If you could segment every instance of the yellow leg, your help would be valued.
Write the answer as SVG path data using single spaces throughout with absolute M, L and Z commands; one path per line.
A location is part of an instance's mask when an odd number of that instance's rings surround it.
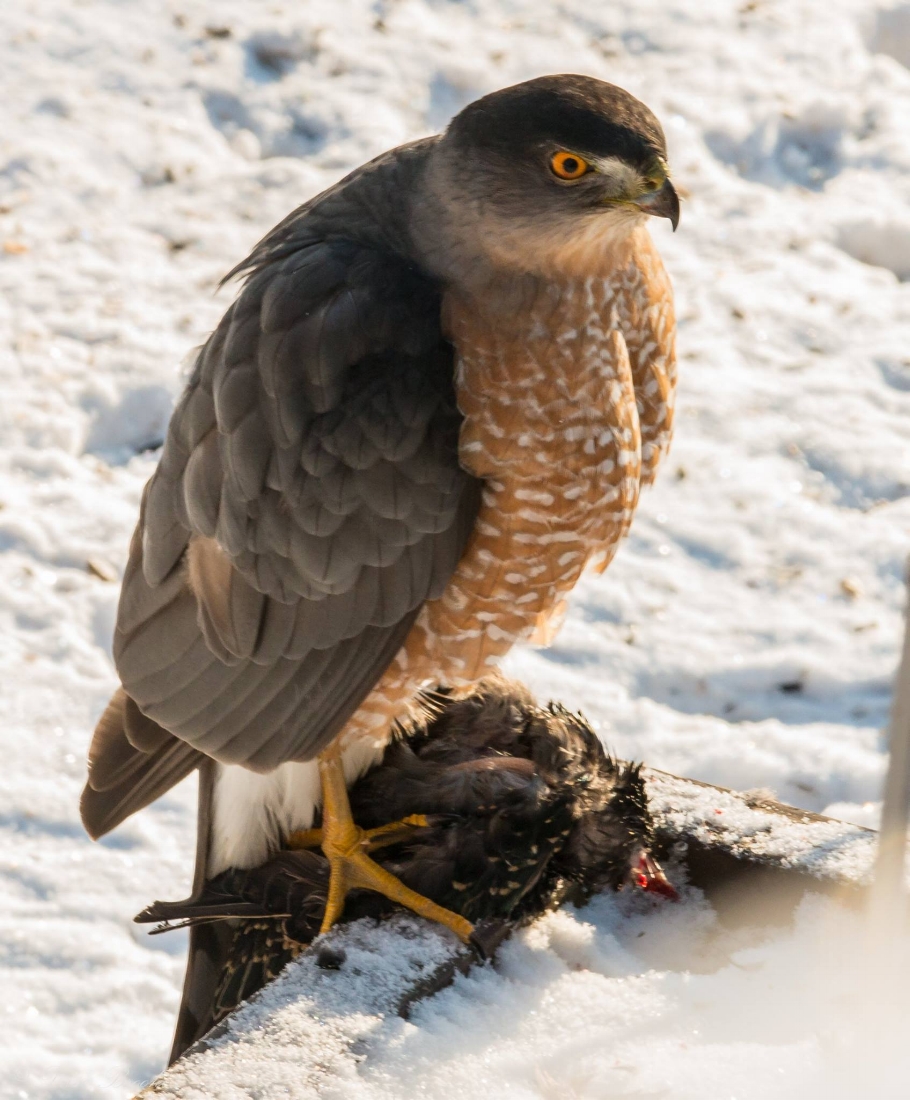
M 362 830 L 364 851 L 370 852 L 407 840 L 417 829 L 426 827 L 429 823 L 425 815 L 415 814 L 383 826 L 367 830 Z M 291 850 L 312 849 L 322 846 L 323 831 L 320 827 L 290 832 L 286 842 L 286 847 Z
M 293 847 L 312 847 L 319 842 L 331 866 L 327 904 L 320 932 L 326 932 L 340 917 L 347 893 L 352 889 L 363 888 L 374 890 L 426 918 L 445 925 L 466 942 L 474 929 L 469 921 L 411 890 L 369 857 L 367 850 L 400 840 L 407 834 L 401 831 L 427 824 L 421 814 L 369 831 L 362 830 L 353 822 L 340 755 L 337 749 L 330 748 L 320 756 L 318 761 L 323 794 L 323 824 L 321 830 L 308 830 L 292 835 Z M 320 835 L 318 842 L 313 838 L 318 831 Z
M 322 842 L 322 830 L 318 828 L 310 828 L 312 829 L 300 830 L 291 833 L 288 837 L 286 843 L 287 848 L 292 850 L 309 849 L 320 847 Z

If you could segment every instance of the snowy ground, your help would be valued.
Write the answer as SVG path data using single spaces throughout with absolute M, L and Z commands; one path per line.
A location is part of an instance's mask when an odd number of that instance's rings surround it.
M 857 916 L 813 896 L 801 905 L 794 928 L 768 940 L 743 932 L 718 931 L 712 909 L 694 896 L 683 907 L 636 905 L 637 899 L 602 897 L 581 913 L 556 912 L 504 946 L 496 973 L 483 969 L 420 1007 L 409 1022 L 386 1020 L 353 1084 L 323 1094 L 332 1100 L 395 1100 L 414 1095 L 433 1100 L 474 1100 L 481 1081 L 486 1095 L 507 1100 L 862 1100 L 902 1100 L 908 1072 L 905 1005 L 901 1013 L 902 990 L 910 976 L 906 947 L 888 955 L 886 984 L 864 963 L 882 964 L 881 957 L 856 952 L 863 932 Z
M 602 896 L 584 910 L 552 913 L 502 946 L 495 969 L 479 967 L 402 1020 L 393 1009 L 401 995 L 458 949 L 426 925 L 413 926 L 406 917 L 378 928 L 366 921 L 345 930 L 331 941 L 345 950 L 340 971 L 321 971 L 312 956 L 304 956 L 211 1040 L 157 1080 L 147 1099 L 266 1100 L 474 1100 L 478 1095 L 521 1100 L 904 1100 L 910 1059 L 906 1044 L 905 988 L 910 976 L 910 941 L 870 944 L 863 917 L 819 896 L 804 898 L 792 927 L 771 937 L 753 930 L 724 928 L 699 893 L 689 890 L 683 905 L 653 901 L 641 895 Z
M 0 982 L 3 1010 L 0 1095 L 45 1100 L 119 1099 L 162 1066 L 178 995 L 182 945 L 169 937 L 149 940 L 128 919 L 149 900 L 184 893 L 191 865 L 193 784 L 185 786 L 96 846 L 83 837 L 76 809 L 90 729 L 114 682 L 108 652 L 118 585 L 141 488 L 152 469 L 186 353 L 205 337 L 230 299 L 215 284 L 264 231 L 300 201 L 381 149 L 434 130 L 475 95 L 547 71 L 582 71 L 613 80 L 645 99 L 666 123 L 676 180 L 690 192 L 676 237 L 655 226 L 677 289 L 682 360 L 680 414 L 672 456 L 610 572 L 584 582 L 554 650 L 514 655 L 507 667 L 546 693 L 586 710 L 615 749 L 657 766 L 734 786 L 772 786 L 784 800 L 873 821 L 883 768 L 881 734 L 897 652 L 910 505 L 910 281 L 910 87 L 910 7 L 878 11 L 865 0 L 646 0 L 612 5 L 581 0 L 312 0 L 307 4 L 182 0 L 21 0 L 0 6 L 0 378 L 0 746 Z M 705 1024 L 714 1046 L 724 1046 L 723 1012 Z M 680 984 L 685 958 L 674 957 L 662 980 Z M 542 998 L 555 1022 L 560 1000 Z M 606 1020 L 596 1049 L 613 1040 Z

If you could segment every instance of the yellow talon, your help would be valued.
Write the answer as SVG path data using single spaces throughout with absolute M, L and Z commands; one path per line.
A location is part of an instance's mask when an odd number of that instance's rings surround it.
M 428 823 L 425 815 L 412 815 L 400 821 L 371 830 L 362 830 L 353 822 L 339 751 L 330 748 L 318 758 L 323 794 L 323 824 L 321 830 L 305 830 L 292 834 L 287 840 L 290 848 L 312 847 L 320 844 L 330 866 L 328 897 L 320 933 L 328 931 L 341 915 L 348 892 L 355 888 L 371 889 L 428 919 L 444 925 L 466 942 L 473 931 L 473 924 L 457 914 L 440 906 L 405 886 L 401 881 L 370 858 L 367 851 L 405 839 L 414 828 L 425 827 Z
M 361 831 L 363 838 L 362 845 L 365 851 L 370 852 L 408 839 L 415 829 L 426 827 L 430 824 L 426 815 L 415 814 L 406 816 L 398 821 L 379 827 Z M 286 841 L 286 847 L 291 850 L 311 849 L 321 847 L 323 838 L 323 830 L 318 827 L 304 830 L 298 830 L 289 834 Z
M 429 823 L 426 815 L 409 815 L 401 820 L 383 826 L 363 831 L 364 839 L 363 847 L 366 852 L 372 852 L 376 850 L 408 839 L 416 829 L 427 827 Z
M 287 847 L 292 850 L 310 849 L 315 848 L 320 846 L 322 842 L 322 830 L 319 828 L 310 828 L 312 829 L 300 830 L 290 833 L 286 842 Z

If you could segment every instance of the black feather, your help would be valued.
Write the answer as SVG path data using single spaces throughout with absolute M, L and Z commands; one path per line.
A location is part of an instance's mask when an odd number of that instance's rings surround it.
M 476 923 L 486 920 L 525 922 L 568 898 L 578 902 L 598 890 L 621 888 L 628 880 L 635 855 L 653 844 L 653 827 L 640 768 L 616 761 L 605 750 L 585 719 L 556 705 L 540 708 L 522 687 L 499 680 L 486 682 L 465 699 L 456 700 L 443 690 L 425 698 L 435 717 L 407 731 L 389 746 L 381 763 L 351 787 L 352 814 L 362 828 L 373 828 L 413 814 L 426 814 L 428 825 L 404 832 L 398 842 L 376 850 L 372 857 L 414 890 Z M 211 1025 L 272 978 L 319 932 L 328 886 L 328 863 L 318 851 L 282 851 L 254 870 L 229 869 L 210 881 L 196 897 L 184 903 L 155 903 L 136 919 L 146 922 L 231 920 L 233 938 L 211 1008 Z M 388 914 L 394 905 L 371 891 L 354 891 L 348 896 L 343 920 Z

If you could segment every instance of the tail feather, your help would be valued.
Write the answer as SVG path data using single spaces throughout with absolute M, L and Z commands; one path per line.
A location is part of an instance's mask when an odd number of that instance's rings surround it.
M 96 839 L 110 831 L 135 812 L 151 803 L 192 772 L 204 758 L 203 754 L 169 733 L 140 712 L 131 698 L 120 687 L 115 693 L 98 723 L 90 747 L 88 780 L 83 791 L 80 808 L 83 823 L 89 835 Z

